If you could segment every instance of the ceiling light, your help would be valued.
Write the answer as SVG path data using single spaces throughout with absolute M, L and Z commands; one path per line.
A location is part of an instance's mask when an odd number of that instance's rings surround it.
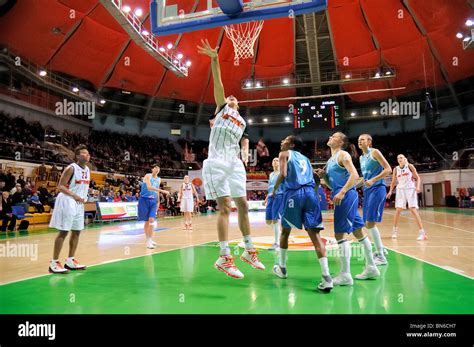
M 122 11 L 126 13 L 129 13 L 131 10 L 130 6 L 127 5 L 122 7 Z
M 137 8 L 134 13 L 135 13 L 136 16 L 139 17 L 143 15 L 143 12 L 141 8 Z
M 48 73 L 44 70 L 40 70 L 42 71 L 39 71 L 39 75 L 42 77 L 46 76 L 47 74 Z

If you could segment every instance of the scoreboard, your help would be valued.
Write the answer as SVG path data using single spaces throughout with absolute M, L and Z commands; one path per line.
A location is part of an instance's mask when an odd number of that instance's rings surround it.
M 340 99 L 321 100 L 301 101 L 294 110 L 294 129 L 319 130 L 325 130 L 338 129 L 341 124 L 340 105 L 341 104 Z

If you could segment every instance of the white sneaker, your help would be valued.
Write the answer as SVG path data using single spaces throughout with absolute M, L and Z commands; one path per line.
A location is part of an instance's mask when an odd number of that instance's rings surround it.
M 260 270 L 265 270 L 265 266 L 261 263 L 258 257 L 257 252 L 254 248 L 250 249 L 246 249 L 242 254 L 240 257 L 241 260 L 249 264 L 253 267 Z
M 151 240 L 147 241 L 147 243 L 146 248 L 151 249 L 155 249 L 156 247 L 156 243 L 155 243 Z
M 228 276 L 233 278 L 240 279 L 244 278 L 244 276 L 242 272 L 235 266 L 234 261 L 232 256 L 228 255 L 229 256 L 220 256 L 216 262 L 215 261 L 214 267 L 218 270 L 225 273 Z
M 271 251 L 274 250 L 278 250 L 279 248 L 279 244 L 277 243 L 273 243 L 271 247 L 270 247 L 267 249 Z
M 51 261 L 49 266 L 48 270 L 50 273 L 61 274 L 65 274 L 69 272 L 66 268 L 65 269 L 59 261 L 55 262 Z
M 393 239 L 397 239 L 398 233 L 399 232 L 393 231 L 392 234 L 391 238 Z
M 374 254 L 374 262 L 376 266 L 388 265 L 388 262 L 385 256 L 380 254 L 376 254 L 378 253 Z
M 386 254 L 387 256 L 389 252 L 388 251 L 386 248 L 383 248 L 383 253 L 384 257 Z
M 346 273 L 340 272 L 333 280 L 333 284 L 334 286 L 338 286 L 353 285 L 353 279 L 350 273 Z
M 417 236 L 417 241 L 423 241 L 427 240 L 427 237 L 425 233 L 424 232 L 420 232 L 418 238 Z
M 317 289 L 324 292 L 328 293 L 332 290 L 334 286 L 334 282 L 332 278 L 329 276 L 322 276 L 321 282 L 318 284 Z
M 65 268 L 69 270 L 85 270 L 86 268 L 86 266 L 85 265 L 81 265 L 76 259 L 70 260 L 66 259 L 65 264 Z
M 379 276 L 380 276 L 380 272 L 376 266 L 366 266 L 366 267 L 362 273 L 355 276 L 356 279 L 361 280 L 373 279 Z
M 280 278 L 285 279 L 288 277 L 286 268 L 282 267 L 279 265 L 274 265 L 272 272 L 277 276 Z

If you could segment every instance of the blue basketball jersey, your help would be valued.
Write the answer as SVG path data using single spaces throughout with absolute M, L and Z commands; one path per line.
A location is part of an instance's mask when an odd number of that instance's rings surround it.
M 295 190 L 300 188 L 304 186 L 315 186 L 315 182 L 313 177 L 313 173 L 310 161 L 307 157 L 296 151 L 289 150 L 289 157 L 287 167 L 287 176 L 283 182 L 283 190 Z
M 140 197 L 144 198 L 155 199 L 157 198 L 157 192 L 151 191 L 148 190 L 145 182 L 141 183 Z M 150 182 L 153 188 L 160 188 L 160 184 L 161 178 L 157 177 L 155 178 L 154 179 L 152 175 L 150 178 Z
M 347 171 L 345 167 L 341 167 L 338 163 L 338 158 L 341 152 L 339 151 L 329 159 L 327 163 L 326 169 L 326 173 L 328 177 L 330 185 L 332 189 L 332 194 L 333 196 L 338 193 L 348 180 L 350 176 L 349 172 Z M 354 190 L 354 187 L 350 188 Z
M 369 148 L 367 154 L 360 156 L 360 164 L 362 172 L 363 178 L 366 180 L 372 179 L 378 175 L 383 171 L 383 168 L 377 160 L 373 158 L 372 153 L 373 155 L 373 149 Z M 372 187 L 383 185 L 385 186 L 384 179 L 380 179 L 373 184 Z M 369 188 L 364 186 L 364 190 L 365 189 Z
M 268 192 L 269 194 L 272 192 L 275 185 L 277 181 L 279 174 L 279 172 L 272 172 L 269 177 L 268 188 Z M 282 185 L 280 185 L 275 193 L 275 195 L 282 194 Z

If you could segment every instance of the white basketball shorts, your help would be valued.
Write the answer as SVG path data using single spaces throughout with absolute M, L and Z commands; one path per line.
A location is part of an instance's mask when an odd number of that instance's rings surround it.
M 205 191 L 207 200 L 215 200 L 221 197 L 229 196 L 232 198 L 246 197 L 246 174 L 245 167 L 242 161 L 238 160 L 227 162 L 211 159 L 206 159 L 203 163 L 203 178 Z
M 395 207 L 398 208 L 406 209 L 406 208 L 407 203 L 409 208 L 413 208 L 413 207 L 418 209 L 418 197 L 416 191 L 416 189 L 410 188 L 406 189 L 397 189 L 396 192 L 395 203 Z
M 84 229 L 84 204 L 80 204 L 76 202 L 73 198 L 66 195 L 61 192 L 56 199 L 52 216 L 49 226 L 56 229 L 66 231 L 75 230 L 79 231 Z
M 181 212 L 194 212 L 194 202 L 193 198 L 183 198 L 181 199 L 180 208 Z

